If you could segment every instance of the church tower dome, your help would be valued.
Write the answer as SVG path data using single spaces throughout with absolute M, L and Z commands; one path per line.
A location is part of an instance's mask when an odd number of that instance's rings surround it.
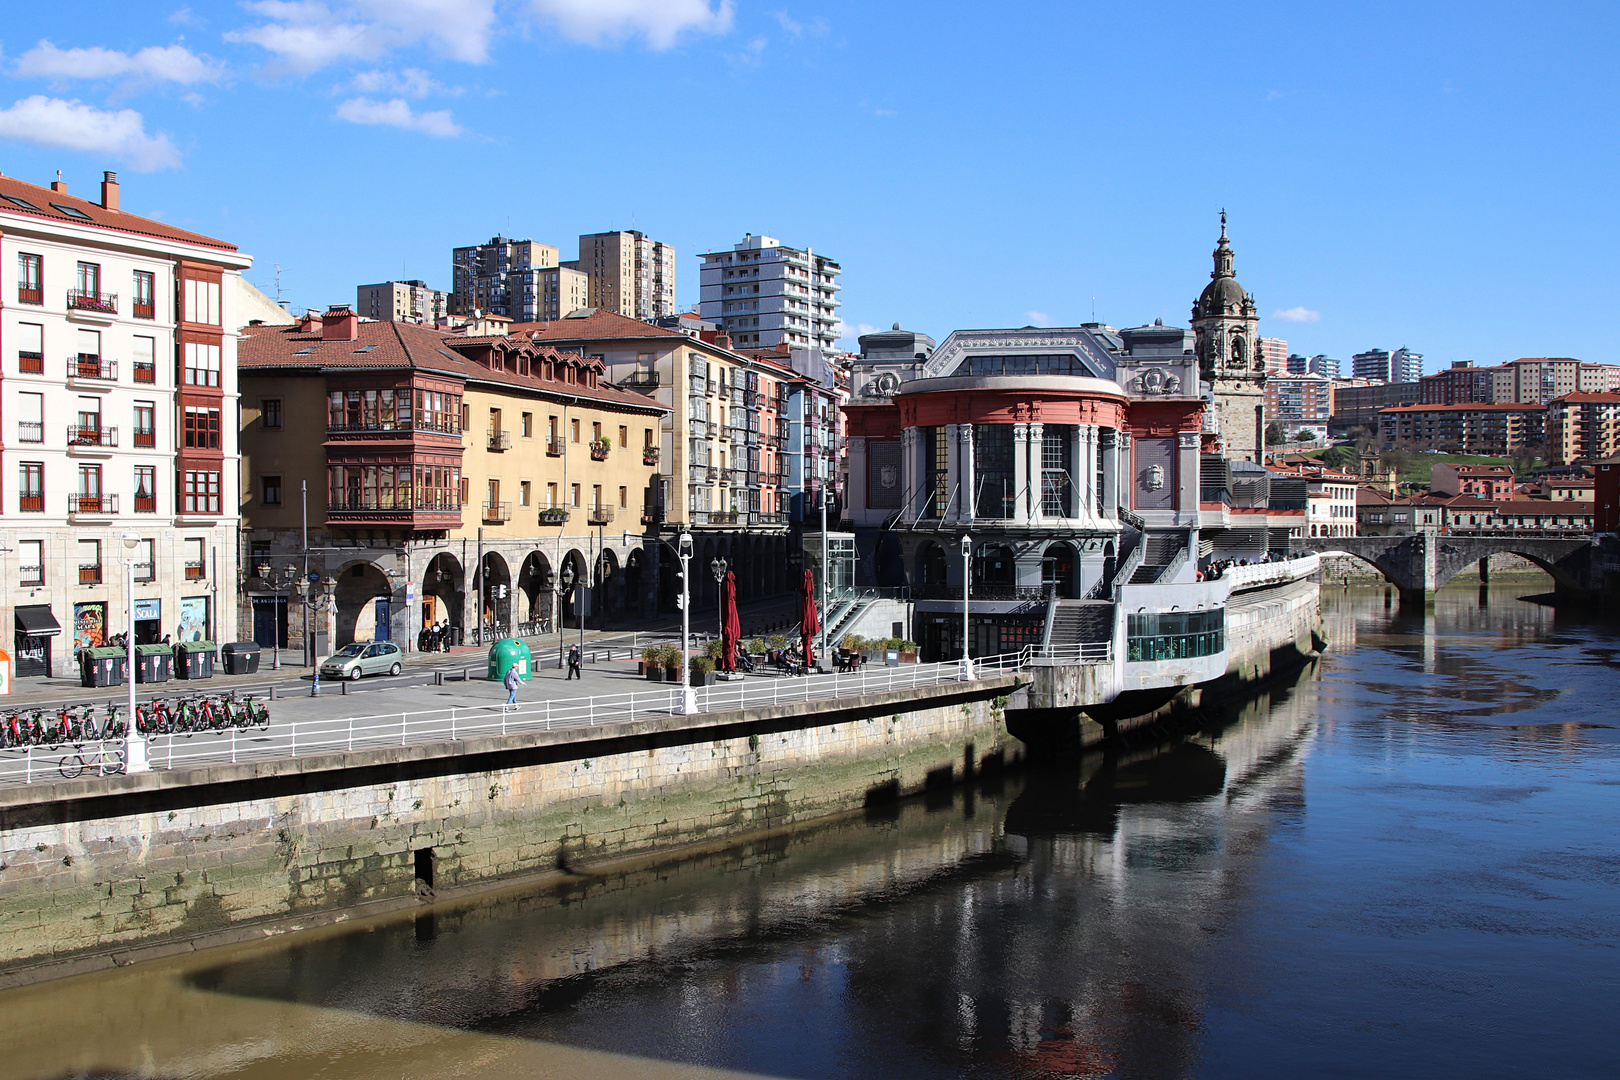
M 1213 254 L 1214 267 L 1210 279 L 1192 308 L 1192 326 L 1201 376 L 1213 396 L 1227 455 L 1259 461 L 1263 447 L 1264 358 L 1258 346 L 1258 314 L 1254 298 L 1235 280 L 1234 255 L 1226 231 L 1226 213 L 1221 211 L 1221 232 Z

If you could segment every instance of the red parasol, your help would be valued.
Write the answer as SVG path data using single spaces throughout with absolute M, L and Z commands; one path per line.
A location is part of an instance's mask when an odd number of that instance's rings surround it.
M 815 586 L 813 572 L 805 569 L 801 589 L 801 634 L 807 672 L 814 667 L 813 638 L 820 630 L 821 626 L 815 598 Z
M 736 601 L 736 581 L 734 572 L 727 571 L 722 586 L 722 651 L 719 661 L 719 670 L 729 673 L 735 672 L 735 652 L 741 636 L 741 630 Z

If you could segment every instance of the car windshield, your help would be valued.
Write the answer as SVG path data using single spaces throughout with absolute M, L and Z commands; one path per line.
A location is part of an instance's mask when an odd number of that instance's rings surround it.
M 359 644 L 352 644 L 345 647 L 333 655 L 336 657 L 353 657 L 361 655 L 366 646 Z

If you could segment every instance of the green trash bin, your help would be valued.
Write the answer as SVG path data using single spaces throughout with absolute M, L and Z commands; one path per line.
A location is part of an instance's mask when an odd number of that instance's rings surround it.
M 102 687 L 120 685 L 126 681 L 127 653 L 125 649 L 114 646 L 102 646 L 81 650 L 81 682 L 84 687 Z
M 175 661 L 175 674 L 181 679 L 192 680 L 213 678 L 216 644 L 210 641 L 190 641 L 180 643 L 174 647 Z
M 137 676 L 137 683 L 158 683 L 170 681 L 173 673 L 173 653 L 171 647 L 161 644 L 145 644 L 136 646 Z
M 520 677 L 526 679 L 530 677 L 532 665 L 532 653 L 527 644 L 520 640 L 508 638 L 497 641 L 491 646 L 488 656 L 488 681 L 503 682 L 509 669 L 516 667 Z

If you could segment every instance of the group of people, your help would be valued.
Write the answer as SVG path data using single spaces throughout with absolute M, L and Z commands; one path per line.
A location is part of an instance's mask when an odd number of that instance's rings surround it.
M 422 652 L 448 652 L 451 646 L 451 628 L 445 620 L 438 623 L 424 626 L 418 636 L 418 650 Z
M 1253 560 L 1246 558 L 1234 558 L 1222 560 L 1211 560 L 1197 573 L 1197 580 L 1219 580 L 1227 569 L 1236 566 L 1261 565 L 1273 561 L 1271 552 L 1267 551 L 1261 558 Z

